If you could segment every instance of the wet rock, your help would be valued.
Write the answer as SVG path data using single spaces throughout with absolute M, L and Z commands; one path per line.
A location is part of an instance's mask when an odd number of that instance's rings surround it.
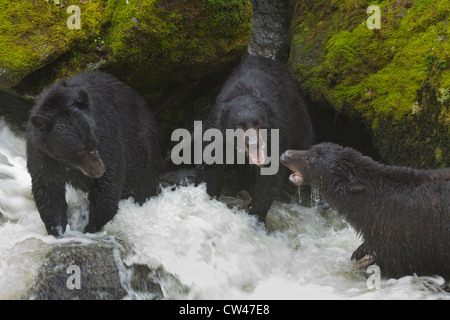
M 195 183 L 196 175 L 196 170 L 195 168 L 191 168 L 189 169 L 183 169 L 172 171 L 167 172 L 163 174 L 160 178 L 160 182 L 162 187 L 177 186 L 187 186 L 191 184 Z
M 135 298 L 141 293 L 145 293 L 144 298 L 149 299 L 159 299 L 163 297 L 162 291 L 157 281 L 156 271 L 151 270 L 146 266 L 127 266 L 122 263 L 120 250 L 113 244 L 96 243 L 87 245 L 83 244 L 65 244 L 55 246 L 48 256 L 48 261 L 41 266 L 30 296 L 31 299 L 46 300 L 90 300 L 94 299 L 109 300 L 114 300 L 128 298 Z
M 248 50 L 250 54 L 263 56 L 267 58 L 285 60 L 287 57 L 289 46 L 288 42 L 289 38 L 289 24 L 288 1 L 284 0 L 252 0 L 253 16 L 252 20 L 253 28 L 252 37 L 251 37 Z
M 8 125 L 12 129 L 17 132 L 24 133 L 28 116 L 29 111 L 33 105 L 32 101 L 18 95 L 8 92 L 0 90 L 0 117 L 2 117 Z
M 375 263 L 372 255 L 366 255 L 361 259 L 353 262 L 353 271 L 361 273 L 366 274 L 368 268 Z
M 448 281 L 443 287 L 446 292 L 450 293 L 450 281 Z

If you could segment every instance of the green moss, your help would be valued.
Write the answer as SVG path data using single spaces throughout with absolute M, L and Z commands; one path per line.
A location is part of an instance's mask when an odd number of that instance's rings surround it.
M 43 0 L 30 0 L 26 1 L 0 1 L 0 71 L 0 87 L 10 87 L 16 84 L 26 75 L 50 63 L 69 50 L 75 43 L 86 40 L 98 34 L 102 24 L 103 1 L 97 0 L 85 1 L 83 5 L 76 1 L 64 1 L 65 6 L 61 8 L 50 4 Z M 71 15 L 66 13 L 67 7 L 72 4 L 80 5 L 82 12 L 82 29 L 67 29 L 67 20 Z
M 148 99 L 156 99 L 164 92 L 167 84 L 183 83 L 195 81 L 204 76 L 220 70 L 231 61 L 235 61 L 246 49 L 251 33 L 251 6 L 249 0 L 217 1 L 210 0 L 184 1 L 164 1 L 150 0 L 134 1 L 127 5 L 122 0 L 113 0 L 108 2 L 107 10 L 111 24 L 110 32 L 106 40 L 106 48 L 111 51 L 110 58 L 113 63 L 113 71 L 122 75 L 141 92 L 145 92 Z
M 250 0 L 232 0 L 228 1 L 210 0 L 138 0 L 134 1 L 114 0 L 60 0 L 60 5 L 54 5 L 43 0 L 0 1 L 0 87 L 12 87 L 16 85 L 28 93 L 37 94 L 43 87 L 59 78 L 66 78 L 84 70 L 99 69 L 113 73 L 142 93 L 148 101 L 154 101 L 167 93 L 170 88 L 186 85 L 222 70 L 239 59 L 246 49 L 251 35 L 251 9 Z M 66 13 L 67 7 L 72 4 L 79 5 L 81 12 L 81 29 L 68 29 L 66 23 L 70 15 Z
M 366 1 L 344 0 L 340 1 L 296 1 L 295 16 L 292 27 L 292 47 L 290 65 L 303 88 L 316 100 L 326 99 L 335 109 L 352 116 L 362 116 L 373 135 L 376 147 L 384 159 L 393 164 L 400 164 L 418 167 L 433 167 L 450 166 L 448 107 L 441 97 L 441 90 L 449 87 L 450 77 L 449 69 L 450 57 L 450 24 L 448 18 L 450 14 L 450 0 L 416 0 L 412 5 L 407 1 Z M 380 5 L 383 23 L 381 30 L 369 30 L 365 22 L 369 16 L 365 11 L 370 4 Z
M 204 0 L 202 5 L 206 8 L 211 11 L 211 15 L 213 18 L 210 24 L 215 28 L 223 26 L 225 24 L 238 25 L 242 23 L 248 23 L 248 14 L 251 9 L 251 6 L 249 6 L 249 2 L 244 0 Z

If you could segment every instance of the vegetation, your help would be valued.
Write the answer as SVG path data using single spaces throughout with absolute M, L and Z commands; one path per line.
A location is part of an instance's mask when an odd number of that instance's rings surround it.
M 98 35 L 104 22 L 102 13 L 104 9 L 104 1 L 98 0 L 91 0 L 81 4 L 77 1 L 72 1 L 79 5 L 83 13 L 81 29 L 68 29 L 66 23 L 69 16 L 66 12 L 66 6 L 56 6 L 44 0 L 29 0 L 25 1 L 0 1 L 0 88 L 6 88 L 14 86 L 28 74 L 39 69 L 52 62 L 79 43 L 85 42 Z
M 450 120 L 448 93 L 450 86 L 450 39 L 450 0 L 418 0 L 414 1 L 398 0 L 371 1 L 357 0 L 309 1 L 295 1 L 295 12 L 292 27 L 292 48 L 290 65 L 305 91 L 316 101 L 325 101 L 337 110 L 351 116 L 362 117 L 373 136 L 376 147 L 385 161 L 394 164 L 418 167 L 450 167 Z M 381 29 L 370 30 L 365 23 L 370 15 L 366 11 L 369 5 L 378 5 L 381 9 Z
M 251 6 L 249 0 L 222 1 L 218 0 L 82 0 L 60 0 L 57 5 L 55 1 L 37 0 L 0 2 L 0 88 L 10 88 L 21 83 L 22 79 L 35 73 L 30 85 L 36 86 L 33 93 L 39 92 L 43 85 L 56 79 L 71 76 L 80 71 L 98 69 L 110 71 L 140 91 L 149 100 L 159 98 L 170 86 L 182 85 L 221 70 L 236 60 L 245 52 L 251 33 Z M 79 5 L 81 12 L 81 30 L 67 28 L 66 22 L 70 15 L 66 12 L 68 5 Z
M 146 0 L 132 2 L 128 5 L 123 5 L 123 0 L 110 0 L 108 4 L 106 11 L 111 23 L 110 33 L 106 40 L 106 45 L 111 51 L 111 59 L 114 63 L 113 67 L 115 72 L 124 75 L 129 83 L 135 84 L 138 89 L 153 88 L 153 92 L 147 93 L 154 97 L 158 97 L 166 87 L 160 84 L 172 84 L 183 83 L 197 80 L 203 76 L 211 74 L 220 70 L 245 52 L 251 33 L 251 6 L 248 0 L 221 1 L 217 0 L 202 0 L 192 1 L 176 0 L 168 1 Z

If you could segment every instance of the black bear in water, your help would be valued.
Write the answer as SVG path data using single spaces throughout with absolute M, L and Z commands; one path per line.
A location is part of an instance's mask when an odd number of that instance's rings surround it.
M 317 189 L 324 199 L 342 215 L 363 238 L 365 242 L 352 258 L 361 258 L 362 250 L 371 255 L 385 276 L 398 278 L 407 275 L 439 275 L 450 280 L 450 169 L 418 170 L 402 167 L 395 167 L 382 165 L 352 149 L 329 143 L 324 143 L 314 146 L 309 151 L 288 151 L 282 155 L 281 162 L 295 172 L 289 178 L 296 186 L 305 183 Z
M 219 197 L 224 186 L 232 186 L 237 189 L 247 190 L 252 198 L 249 208 L 249 213 L 255 215 L 263 222 L 274 200 L 279 194 L 288 176 L 288 171 L 283 167 L 279 167 L 279 153 L 292 148 L 309 148 L 313 142 L 313 130 L 307 107 L 297 84 L 287 69 L 275 61 L 256 56 L 251 56 L 245 58 L 225 83 L 217 98 L 206 124 L 205 131 L 209 129 L 219 129 L 225 137 L 228 130 L 242 129 L 245 133 L 252 129 L 254 133 L 253 140 L 250 135 L 245 137 L 245 146 L 247 161 L 243 164 L 203 164 L 199 174 L 199 180 L 204 180 L 207 185 L 207 191 L 210 196 Z M 264 161 L 268 159 L 263 152 L 264 149 L 276 159 L 272 159 L 276 164 L 276 174 L 262 175 L 262 169 L 268 166 Z M 278 130 L 279 139 L 275 138 L 272 133 L 274 129 Z M 253 143 L 256 148 L 249 147 Z
M 45 90 L 31 112 L 27 127 L 27 167 L 32 179 L 32 192 L 41 217 L 49 234 L 59 237 L 64 233 L 67 222 L 67 204 L 65 198 L 65 185 L 70 184 L 89 193 L 89 222 L 84 231 L 92 233 L 99 231 L 117 213 L 119 200 L 131 197 L 137 202 L 142 204 L 148 197 L 156 195 L 158 190 L 157 180 L 162 168 L 162 158 L 156 124 L 146 104 L 134 90 L 109 74 L 98 72 L 88 72 L 79 74 L 68 80 L 63 80 L 54 84 Z

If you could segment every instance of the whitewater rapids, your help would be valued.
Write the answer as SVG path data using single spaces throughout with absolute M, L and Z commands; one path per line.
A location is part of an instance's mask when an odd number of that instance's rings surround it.
M 87 235 L 80 232 L 86 223 L 87 207 L 86 199 L 75 190 L 69 188 L 66 197 L 71 208 L 70 226 L 62 240 L 47 235 L 31 195 L 31 180 L 26 168 L 25 143 L 24 138 L 13 132 L 2 122 L 0 126 L 0 299 L 34 299 L 36 284 L 46 280 L 40 278 L 43 268 L 51 264 L 49 253 L 56 248 L 79 246 L 84 250 L 106 244 L 112 248 L 112 261 L 116 264 L 125 299 L 155 299 L 154 293 L 135 290 L 127 285 L 132 265 L 144 266 L 149 270 L 159 270 L 153 280 L 160 288 L 159 299 L 410 299 L 450 299 L 450 294 L 440 289 L 445 281 L 439 277 L 421 277 L 409 276 L 399 279 L 382 280 L 380 289 L 368 289 L 366 274 L 354 269 L 349 257 L 362 242 L 353 229 L 333 211 L 319 212 L 313 208 L 306 208 L 297 203 L 275 203 L 269 213 L 267 222 L 269 233 L 244 211 L 246 199 L 224 197 L 219 201 L 210 199 L 204 186 L 166 187 L 159 196 L 148 200 L 142 207 L 130 200 L 120 201 L 118 214 L 99 234 Z M 68 265 L 60 265 L 61 272 L 65 274 Z

